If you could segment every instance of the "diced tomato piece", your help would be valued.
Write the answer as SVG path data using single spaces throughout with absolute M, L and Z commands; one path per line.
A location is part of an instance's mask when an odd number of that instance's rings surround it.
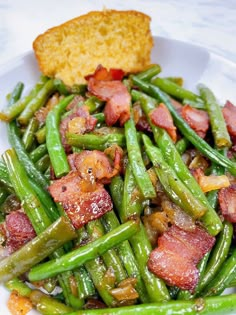
M 151 252 L 148 262 L 148 267 L 154 274 L 163 279 L 170 285 L 174 285 L 182 289 L 193 292 L 198 282 L 199 274 L 196 265 L 202 258 L 213 246 L 215 242 L 215 238 L 210 235 L 202 228 L 196 226 L 194 230 L 183 230 L 173 224 L 163 235 L 158 238 L 158 247 Z
M 130 118 L 130 107 L 131 97 L 125 85 L 120 81 L 101 81 L 91 78 L 88 82 L 88 89 L 92 94 L 96 96 L 100 99 L 106 102 L 104 112 L 106 124 L 109 126 L 113 125 L 119 120 L 121 126 L 123 126 L 126 121 Z
M 167 107 L 162 103 L 152 111 L 149 116 L 153 124 L 166 130 L 167 132 L 170 136 L 173 141 L 176 142 L 177 137 L 176 128 L 174 125 L 172 117 Z
M 26 214 L 20 211 L 15 211 L 10 213 L 10 214 L 6 216 L 6 225 L 7 243 L 6 243 L 8 250 L 10 253 L 15 251 L 31 240 L 36 236 L 36 234 L 32 225 Z
M 228 131 L 231 136 L 236 136 L 236 106 L 235 106 L 229 101 L 228 100 L 222 110 L 223 115 L 226 122 L 227 127 Z
M 191 106 L 187 105 L 186 105 L 184 106 L 183 106 L 181 111 L 180 112 L 183 118 L 189 125 L 200 137 L 204 138 L 209 127 L 209 117 L 207 113 L 205 111 L 193 108 Z
M 75 228 L 79 228 L 88 222 L 95 219 L 99 218 L 113 207 L 111 198 L 109 194 L 103 186 L 103 185 L 90 180 L 81 178 L 79 171 L 72 171 L 67 175 L 60 179 L 53 182 L 49 187 L 49 191 L 52 196 L 56 202 L 60 202 L 67 213 L 73 224 Z
M 219 203 L 221 211 L 225 219 L 229 221 L 229 222 L 236 223 L 236 185 L 234 184 L 232 184 L 232 185 L 226 188 L 223 188 L 219 191 L 218 196 Z

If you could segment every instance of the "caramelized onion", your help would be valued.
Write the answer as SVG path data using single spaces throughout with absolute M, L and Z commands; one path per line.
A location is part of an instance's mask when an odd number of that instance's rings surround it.
M 120 301 L 134 300 L 138 298 L 139 296 L 137 292 L 134 287 L 130 284 L 127 285 L 122 287 L 118 287 L 110 290 L 111 295 L 117 300 Z

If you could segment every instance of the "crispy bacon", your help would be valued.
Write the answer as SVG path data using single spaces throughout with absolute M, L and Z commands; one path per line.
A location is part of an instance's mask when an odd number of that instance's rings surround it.
M 180 112 L 183 118 L 196 133 L 202 138 L 204 138 L 209 127 L 209 117 L 207 113 L 205 111 L 193 108 L 191 106 L 187 105 L 186 105 L 184 106 L 183 106 L 181 111 Z
M 77 153 L 69 155 L 68 160 L 72 170 L 78 170 L 79 176 L 90 181 L 98 181 L 104 183 L 109 183 L 111 178 L 118 174 L 121 168 L 122 150 L 119 150 L 119 148 L 115 148 L 114 161 L 114 167 L 112 167 L 111 163 L 108 158 L 108 157 L 104 152 L 96 150 L 91 151 L 87 150 L 82 151 L 81 153 Z
M 229 222 L 236 223 L 236 184 L 232 184 L 230 187 L 224 188 L 221 189 L 218 194 L 218 198 L 221 211 L 225 219 L 229 221 Z
M 174 125 L 172 117 L 167 107 L 162 103 L 152 111 L 149 116 L 151 120 L 151 122 L 157 126 L 162 128 L 165 129 L 170 136 L 173 141 L 176 142 L 177 137 L 176 128 Z
M 228 100 L 222 110 L 223 115 L 226 122 L 227 127 L 228 131 L 231 136 L 236 136 L 236 106 L 235 106 L 229 101 Z
M 88 82 L 88 89 L 92 94 L 96 96 L 100 99 L 106 102 L 104 112 L 106 124 L 109 126 L 113 125 L 119 120 L 120 125 L 123 126 L 126 121 L 130 118 L 130 107 L 131 97 L 125 85 L 120 81 L 103 81 L 97 80 L 91 77 Z
M 49 111 L 59 103 L 60 98 L 58 93 L 55 94 L 51 96 L 53 97 L 50 97 L 45 106 L 41 107 L 40 109 L 35 112 L 35 116 L 38 121 L 40 125 L 42 125 L 46 122 L 46 118 Z
M 125 74 L 123 70 L 121 69 L 117 69 L 111 68 L 108 72 L 107 68 L 103 67 L 102 65 L 98 65 L 98 66 L 93 74 L 88 74 L 90 75 L 85 76 L 85 78 L 87 81 L 92 78 L 93 78 L 100 81 L 107 81 L 118 80 L 122 80 Z
M 100 217 L 108 211 L 112 210 L 112 201 L 110 196 L 101 183 L 96 183 L 96 182 L 81 178 L 79 171 L 72 171 L 67 175 L 60 179 L 53 182 L 49 187 L 49 191 L 52 196 L 56 202 L 60 202 L 67 213 L 73 224 L 75 228 L 79 228 L 88 222 L 92 220 L 96 219 Z
M 91 131 L 95 128 L 97 121 L 97 119 L 90 115 L 87 106 L 83 105 L 84 106 L 78 106 L 80 107 L 75 106 L 71 114 L 62 120 L 60 124 L 60 130 L 61 140 L 66 152 L 70 152 L 70 147 L 67 143 L 66 136 L 66 131 L 70 131 L 74 133 L 83 134 L 86 132 L 90 132 Z
M 31 240 L 36 236 L 36 234 L 32 225 L 26 214 L 20 211 L 15 211 L 10 213 L 10 214 L 6 216 L 6 228 L 7 240 L 6 244 L 9 252 L 11 253 L 22 247 L 25 244 Z
M 189 290 L 193 293 L 199 278 L 198 270 L 196 266 L 202 257 L 211 249 L 215 242 L 215 238 L 211 236 L 204 230 L 197 225 L 193 231 L 186 231 L 174 225 L 172 225 L 163 235 L 158 238 L 158 247 L 151 252 L 148 262 L 148 266 L 149 270 L 159 277 L 165 280 L 168 285 L 174 285 L 180 288 L 180 289 Z

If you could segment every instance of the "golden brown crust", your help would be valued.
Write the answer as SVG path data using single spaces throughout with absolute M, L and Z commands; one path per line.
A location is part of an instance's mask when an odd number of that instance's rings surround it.
M 56 77 L 61 79 L 68 85 L 84 83 L 84 76 L 93 72 L 100 63 L 105 67 L 110 68 L 120 68 L 127 72 L 135 72 L 143 70 L 150 64 L 151 52 L 153 44 L 150 28 L 150 17 L 138 11 L 127 11 L 106 10 L 102 11 L 93 11 L 68 21 L 58 26 L 52 28 L 37 37 L 33 43 L 33 47 L 41 72 L 50 77 Z

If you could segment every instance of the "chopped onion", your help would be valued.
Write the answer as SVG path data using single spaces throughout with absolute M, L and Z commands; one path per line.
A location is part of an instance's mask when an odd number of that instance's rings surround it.
M 134 300 L 138 298 L 139 296 L 137 292 L 134 287 L 130 284 L 127 285 L 123 287 L 118 287 L 110 290 L 111 295 L 117 300 L 119 301 Z

